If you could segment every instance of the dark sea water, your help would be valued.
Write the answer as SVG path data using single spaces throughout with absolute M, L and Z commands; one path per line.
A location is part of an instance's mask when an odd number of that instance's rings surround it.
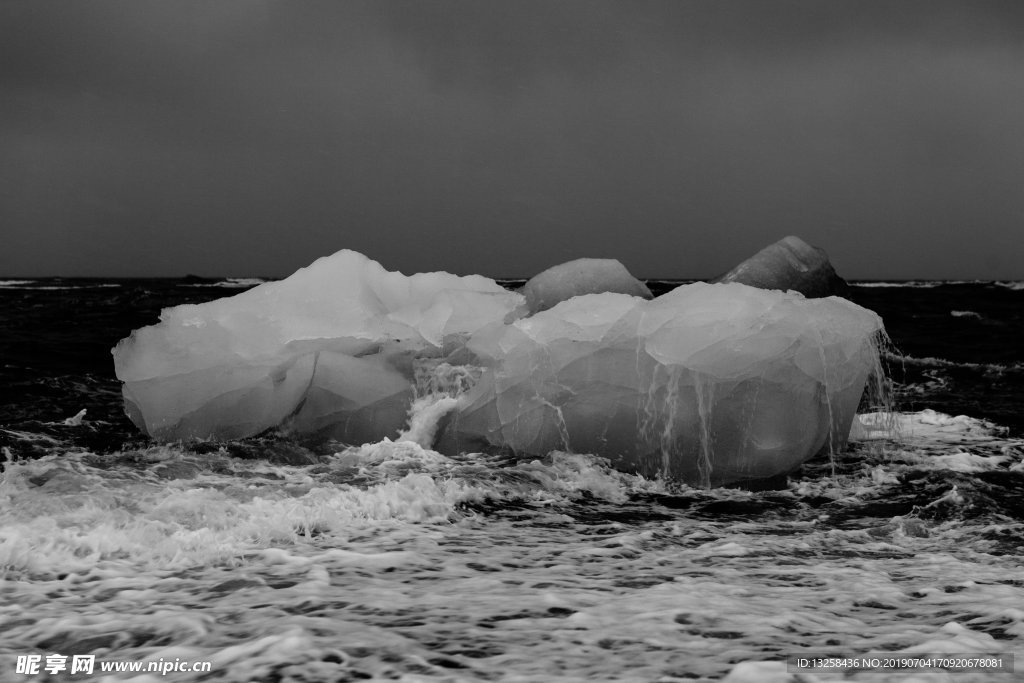
M 124 415 L 109 349 L 135 328 L 155 322 L 161 308 L 243 292 L 252 280 L 0 280 L 0 671 L 0 681 L 37 680 L 498 681 L 884 680 L 961 681 L 1024 680 L 1024 283 L 861 283 L 852 298 L 882 315 L 893 344 L 885 358 L 894 386 L 895 430 L 874 429 L 886 422 L 867 404 L 856 441 L 835 459 L 809 462 L 779 490 L 698 489 L 617 472 L 592 455 L 554 452 L 542 460 L 519 461 L 475 454 L 449 458 L 406 441 L 349 446 L 268 435 L 233 442 L 159 445 L 146 439 Z M 861 657 L 870 652 L 1016 654 L 1020 673 L 820 672 L 793 679 L 783 660 L 791 654 Z M 18 655 L 95 655 L 95 673 L 18 674 Z M 210 662 L 209 673 L 100 673 L 100 662 Z M 656 295 L 678 283 L 653 280 Z

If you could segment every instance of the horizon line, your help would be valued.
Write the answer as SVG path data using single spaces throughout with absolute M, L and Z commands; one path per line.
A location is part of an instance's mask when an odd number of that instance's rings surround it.
M 230 280 L 243 280 L 256 279 L 268 282 L 284 280 L 291 276 L 249 275 L 218 275 L 214 276 L 190 274 L 183 275 L 121 275 L 117 276 L 101 275 L 0 275 L 0 285 L 17 281 L 46 280 L 188 280 L 218 282 Z M 891 278 L 856 278 L 842 277 L 848 283 L 898 283 L 923 282 L 966 283 L 1024 282 L 1024 276 L 1017 278 L 1010 277 L 982 278 L 931 278 L 927 277 Z M 719 276 L 703 277 L 655 277 L 636 277 L 641 281 L 686 282 L 699 282 L 711 280 Z M 495 280 L 529 280 L 532 276 L 483 276 Z

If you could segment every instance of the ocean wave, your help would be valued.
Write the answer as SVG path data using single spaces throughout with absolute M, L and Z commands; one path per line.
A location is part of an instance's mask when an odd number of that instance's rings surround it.
M 884 360 L 912 366 L 938 368 L 954 368 L 978 370 L 983 372 L 1000 374 L 1008 372 L 1019 372 L 1024 371 L 1024 362 L 1020 361 L 1005 363 L 981 363 L 961 361 L 951 361 L 946 359 L 934 357 L 926 357 L 920 358 L 883 351 L 882 356 Z
M 250 288 L 267 282 L 268 280 L 261 278 L 225 278 L 227 279 L 210 282 L 200 282 L 180 283 L 179 286 L 184 287 L 207 287 L 230 288 Z
M 464 518 L 463 506 L 526 504 L 560 507 L 585 498 L 620 505 L 639 495 L 664 495 L 691 489 L 614 470 L 604 458 L 556 451 L 541 459 L 523 460 L 480 453 L 449 457 L 410 441 L 383 441 L 335 451 L 312 466 L 291 466 L 234 458 L 225 451 L 198 455 L 175 445 L 102 455 L 85 452 L 57 452 L 38 459 L 8 463 L 0 490 L 4 521 L 0 541 L 0 568 L 37 575 L 66 571 L 88 572 L 124 555 L 140 566 L 177 568 L 238 561 L 244 554 L 281 543 L 294 544 L 314 536 L 342 540 L 357 530 L 373 528 L 382 523 L 447 524 Z M 850 440 L 861 443 L 889 441 L 894 444 L 886 462 L 974 473 L 1010 465 L 1013 449 L 1024 447 L 1024 441 L 1007 441 L 1002 428 L 983 419 L 926 410 L 915 413 L 870 413 L 856 417 Z M 1000 443 L 1002 450 L 983 450 Z M 743 492 L 712 494 L 747 496 Z
M 437 523 L 459 519 L 458 506 L 489 501 L 565 502 L 583 496 L 623 503 L 631 492 L 665 490 L 648 480 L 611 469 L 606 462 L 592 456 L 555 452 L 543 461 L 518 462 L 508 467 L 487 467 L 488 457 L 476 453 L 454 460 L 409 441 L 386 441 L 343 450 L 312 469 L 233 459 L 222 453 L 199 457 L 172 446 L 103 456 L 87 453 L 62 454 L 8 464 L 0 497 L 7 514 L 0 541 L 0 566 L 9 571 L 43 574 L 64 571 L 86 572 L 124 554 L 143 566 L 184 567 L 237 560 L 254 549 L 298 541 L 310 535 L 344 537 L 353 530 L 386 522 Z
M 783 680 L 785 655 L 806 652 L 854 657 L 868 651 L 1022 653 L 1024 588 L 1019 577 L 1024 533 L 1020 496 L 1024 443 L 985 416 L 995 405 L 958 396 L 948 402 L 968 416 L 930 411 L 861 415 L 850 448 L 807 462 L 776 490 L 699 489 L 618 472 L 593 455 L 556 452 L 526 461 L 504 454 L 443 455 L 429 448 L 431 424 L 412 423 L 404 438 L 354 446 L 300 442 L 278 433 L 241 441 L 151 445 L 113 417 L 122 410 L 117 386 L 78 379 L 69 394 L 68 383 L 39 378 L 46 398 L 27 420 L 0 425 L 6 471 L 0 474 L 0 570 L 5 596 L 0 607 L 1 652 L 10 664 L 25 653 L 97 654 L 97 660 L 211 660 L 213 674 L 174 673 L 174 681 L 331 680 L 542 680 L 557 683 L 585 680 Z M 1024 364 L 970 364 L 889 354 L 889 359 L 925 368 L 912 374 L 957 386 L 957 366 L 1007 373 Z M 952 301 L 944 295 L 935 312 L 988 307 L 972 298 Z M 971 351 L 952 323 L 941 341 Z M 201 296 L 160 282 L 158 296 Z M 907 677 L 861 671 L 849 680 Z M 11 387 L 19 402 L 30 379 Z M 957 680 L 992 680 L 986 672 Z
M 83 290 L 117 288 L 123 287 L 120 283 L 87 283 L 65 284 L 46 284 L 37 280 L 4 280 L 0 282 L 0 289 L 21 289 L 50 291 L 77 290 Z
M 984 419 L 961 415 L 954 416 L 928 409 L 915 412 L 900 412 L 886 413 L 880 412 L 857 414 L 851 432 L 851 440 L 859 441 L 883 438 L 905 438 L 922 439 L 932 442 L 944 442 L 956 444 L 969 440 L 989 441 L 1006 433 L 1006 428 Z
M 900 288 L 904 287 L 923 288 L 932 288 L 946 283 L 939 281 L 852 281 L 848 284 L 855 287 L 872 288 Z
M 920 469 L 966 477 L 992 463 L 980 458 L 932 458 L 911 443 L 897 451 L 853 451 L 860 465 L 829 476 L 798 476 L 787 490 L 772 492 L 678 489 L 610 470 L 602 460 L 563 452 L 529 463 L 481 455 L 451 459 L 411 442 L 382 442 L 338 451 L 312 467 L 285 467 L 166 446 L 105 456 L 75 453 L 15 465 L 1 483 L 0 564 L 5 566 L 4 652 L 94 653 L 98 659 L 209 660 L 223 681 L 265 680 L 278 672 L 309 680 L 413 678 L 427 681 L 500 679 L 511 674 L 522 680 L 673 680 L 681 671 L 708 680 L 771 669 L 778 652 L 801 652 L 831 636 L 851 649 L 910 650 L 927 647 L 965 652 L 1012 652 L 1012 636 L 1024 627 L 1019 581 L 1012 579 L 1019 559 L 991 554 L 992 537 L 1016 538 L 1012 523 L 969 526 L 942 523 L 942 513 L 972 509 L 972 492 L 955 484 L 914 485 L 921 504 L 897 509 L 892 499 L 908 472 Z M 903 416 L 911 422 L 969 432 L 974 422 L 936 413 Z
M 651 278 L 643 280 L 647 285 L 655 284 L 653 285 L 672 286 L 678 286 L 700 282 L 703 282 L 701 280 L 689 279 L 662 279 Z
M 0 612 L 5 652 L 97 653 L 97 659 L 210 660 L 219 679 L 243 682 L 281 676 L 297 680 L 373 679 L 476 680 L 675 680 L 683 673 L 710 680 L 776 671 L 778 652 L 803 652 L 828 637 L 858 651 L 944 649 L 960 652 L 1010 652 L 1024 627 L 1017 554 L 999 554 L 1000 543 L 1016 543 L 1021 530 L 1004 515 L 974 520 L 989 491 L 971 489 L 972 477 L 1009 472 L 1020 460 L 1021 446 L 1002 439 L 998 426 L 975 418 L 923 412 L 861 415 L 858 423 L 878 434 L 829 461 L 810 463 L 783 491 L 698 490 L 615 471 L 598 457 L 560 452 L 529 461 L 496 454 L 443 455 L 412 441 L 379 442 L 325 452 L 310 466 L 289 466 L 231 456 L 229 447 L 198 453 L 184 445 L 167 445 L 106 454 L 57 451 L 42 459 L 11 464 L 0 480 L 0 558 L 8 606 Z
M 998 284 L 991 281 L 983 280 L 909 280 L 907 281 L 850 281 L 851 285 L 856 287 L 871 288 L 932 288 L 949 285 L 979 285 Z

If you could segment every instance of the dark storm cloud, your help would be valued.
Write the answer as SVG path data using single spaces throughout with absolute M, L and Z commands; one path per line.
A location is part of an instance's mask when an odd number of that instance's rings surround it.
M 364 2 L 5 2 L 0 8 L 0 218 L 8 248 L 0 260 L 0 273 L 283 273 L 340 247 L 360 249 L 392 268 L 518 275 L 579 255 L 614 255 L 642 276 L 710 276 L 783 234 L 795 233 L 830 249 L 841 272 L 856 277 L 1022 277 L 1024 201 L 1017 187 L 1024 168 L 1024 6 L 1016 2 Z
M 1019 3 L 894 2 L 846 2 L 774 0 L 721 1 L 596 3 L 584 0 L 573 2 L 395 2 L 371 4 L 367 13 L 396 34 L 401 42 L 416 48 L 425 65 L 443 79 L 462 76 L 476 85 L 526 81 L 561 70 L 583 78 L 601 72 L 650 48 L 696 59 L 753 58 L 759 61 L 809 56 L 850 42 L 907 40 L 946 49 L 976 42 L 982 33 L 986 41 L 1014 42 L 1022 37 L 1020 21 L 1024 13 Z

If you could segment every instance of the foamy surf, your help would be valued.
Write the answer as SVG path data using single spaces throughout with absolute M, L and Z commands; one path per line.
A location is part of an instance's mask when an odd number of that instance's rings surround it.
M 924 411 L 897 417 L 898 436 L 881 433 L 882 415 L 861 415 L 862 442 L 830 463 L 811 463 L 782 491 L 700 490 L 617 472 L 593 456 L 557 452 L 530 462 L 477 453 L 450 459 L 411 440 L 385 441 L 321 454 L 314 465 L 290 466 L 171 446 L 106 454 L 60 452 L 9 466 L 0 485 L 0 562 L 7 599 L 0 608 L 4 655 L 35 652 L 85 653 L 111 659 L 210 661 L 217 681 L 364 679 L 424 680 L 704 680 L 780 673 L 776 658 L 806 650 L 844 652 L 930 650 L 1017 653 L 1024 630 L 1018 557 L 1006 548 L 1022 535 L 1021 525 L 999 512 L 968 517 L 964 510 L 986 504 L 983 476 L 1019 471 L 1023 446 L 986 421 Z M 902 680 L 900 676 L 862 673 L 841 680 Z M 173 680 L 202 680 L 204 675 L 176 672 Z
M 191 282 L 183 283 L 178 286 L 185 287 L 211 287 L 235 289 L 241 289 L 254 287 L 268 281 L 262 278 L 243 278 L 237 277 L 235 278 L 229 278 L 207 282 Z

